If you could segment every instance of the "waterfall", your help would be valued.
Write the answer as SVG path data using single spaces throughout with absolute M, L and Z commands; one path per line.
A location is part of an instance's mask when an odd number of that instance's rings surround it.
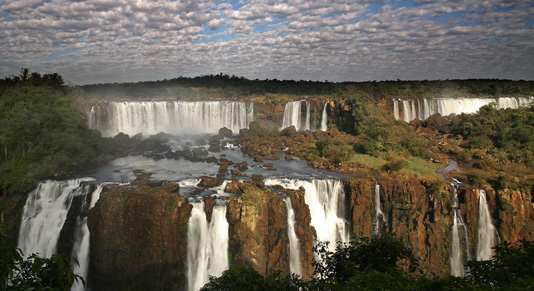
M 415 100 L 411 100 L 411 120 L 413 120 L 417 119 L 417 111 L 415 105 Z
M 315 228 L 318 241 L 330 241 L 329 249 L 332 251 L 336 249 L 337 241 L 345 242 L 349 242 L 349 226 L 346 219 L 345 200 L 345 195 L 341 181 L 335 180 L 315 180 L 310 181 L 286 179 L 266 179 L 266 185 L 280 185 L 290 189 L 298 189 L 303 186 L 305 193 L 305 203 L 310 207 L 311 225 Z
M 450 267 L 451 275 L 455 276 L 460 277 L 464 276 L 464 270 L 461 251 L 459 234 L 458 227 L 457 213 L 454 210 L 453 219 L 452 235 L 451 244 L 452 244 L 451 248 Z
M 101 131 L 104 136 L 113 136 L 121 132 L 130 135 L 141 133 L 145 135 L 152 135 L 161 132 L 172 134 L 195 133 L 217 133 L 220 128 L 225 127 L 231 129 L 234 133 L 238 133 L 240 129 L 246 128 L 253 119 L 253 109 L 250 103 L 227 101 L 169 101 L 141 102 L 130 101 L 126 102 L 108 102 L 107 124 L 99 126 L 97 115 L 90 118 L 91 124 Z M 91 114 L 98 115 L 96 110 L 91 110 Z
M 399 101 L 395 99 L 393 101 L 393 112 L 395 120 L 399 120 L 400 119 L 399 108 L 399 103 L 398 105 Z
M 297 101 L 292 101 L 288 102 L 285 106 L 283 120 L 280 130 L 284 129 L 291 126 L 295 126 L 297 131 L 304 130 L 303 125 L 302 127 L 303 121 L 301 109 L 302 102 L 306 102 L 307 105 L 309 103 L 304 100 L 299 100 Z
M 310 102 L 306 102 L 306 112 L 304 128 L 301 130 L 309 130 L 311 129 L 310 124 Z
M 64 224 L 74 196 L 85 194 L 86 187 L 80 187 L 81 183 L 92 179 L 87 178 L 64 181 L 47 181 L 40 183 L 36 189 L 29 193 L 28 197 L 24 206 L 18 241 L 18 246 L 22 251 L 26 257 L 33 253 L 39 253 L 41 257 L 49 258 L 56 252 L 56 248 L 60 233 Z
M 468 261 L 470 259 L 468 246 L 469 247 L 467 227 L 462 218 L 459 206 L 459 202 L 455 185 L 451 183 L 453 198 L 452 196 L 453 220 L 452 231 L 451 244 L 450 267 L 451 275 L 460 277 L 465 275 L 463 261 L 462 250 L 461 246 L 463 242 L 465 245 L 467 257 Z M 460 233 L 459 226 L 463 227 L 464 237 L 464 241 L 460 241 Z
M 229 265 L 228 258 L 228 239 L 229 241 L 228 230 L 229 226 L 226 217 L 226 205 L 222 206 L 215 205 L 212 214 L 211 222 L 208 224 L 204 208 L 204 202 L 192 202 L 193 207 L 188 224 L 187 264 L 188 264 L 187 276 L 188 282 L 188 291 L 198 290 L 204 286 L 209 280 L 209 276 L 221 276 L 224 271 L 228 269 Z
M 385 216 L 382 211 L 381 209 L 380 198 L 380 186 L 377 182 L 377 184 L 375 184 L 375 217 L 374 221 L 373 226 L 374 227 L 373 232 L 376 236 L 380 234 L 380 229 L 381 220 L 384 224 L 385 222 Z
M 430 113 L 430 109 L 428 101 L 425 97 L 423 100 L 423 120 L 429 118 L 431 114 Z
M 290 272 L 299 276 L 301 276 L 300 257 L 300 243 L 295 231 L 295 216 L 294 211 L 292 207 L 291 201 L 289 197 L 284 198 L 287 210 L 287 215 L 288 233 L 290 254 L 289 258 L 290 266 Z
M 327 109 L 328 103 L 327 101 L 324 105 L 322 112 L 320 128 L 318 129 L 322 131 L 326 131 L 328 130 L 327 125 Z
M 415 100 L 402 100 L 403 120 L 409 122 L 417 118 L 423 120 L 434 114 L 439 114 L 442 116 L 447 116 L 451 114 L 458 114 L 465 113 L 470 114 L 475 113 L 483 106 L 493 103 L 495 103 L 498 109 L 502 109 L 511 108 L 515 109 L 522 107 L 531 106 L 534 102 L 533 98 L 500 97 L 501 98 L 435 98 L 428 100 L 425 98 L 422 100 L 423 104 L 421 105 L 420 100 L 417 98 L 418 106 L 415 105 Z M 400 120 L 398 100 L 393 100 L 393 112 L 396 120 Z
M 103 187 L 102 183 L 94 190 L 91 196 L 90 205 L 85 198 L 84 200 L 81 212 L 76 221 L 76 226 L 75 241 L 72 254 L 72 257 L 76 259 L 79 263 L 73 265 L 73 273 L 77 274 L 83 277 L 87 283 L 87 272 L 89 264 L 89 251 L 90 233 L 87 224 L 89 210 L 93 208 L 98 200 Z M 75 281 L 71 287 L 71 291 L 86 290 L 81 282 L 82 281 Z
M 403 109 L 403 120 L 407 122 L 410 122 L 411 120 L 411 112 L 410 101 L 408 100 L 404 100 L 402 101 Z
M 479 190 L 479 219 L 478 234 L 477 257 L 477 261 L 489 260 L 492 258 L 493 252 L 492 248 L 495 246 L 496 239 L 495 232 L 495 228 L 492 222 L 487 203 L 486 194 L 484 190 Z

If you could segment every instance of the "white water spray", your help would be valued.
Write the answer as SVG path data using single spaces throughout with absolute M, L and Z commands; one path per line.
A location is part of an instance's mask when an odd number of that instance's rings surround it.
M 491 216 L 488 207 L 487 203 L 486 194 L 484 190 L 479 190 L 479 219 L 478 234 L 477 257 L 477 261 L 490 260 L 494 254 L 492 249 L 495 245 L 496 239 L 495 232 L 495 228 L 491 220 Z
M 290 253 L 289 251 L 290 272 L 297 275 L 301 276 L 300 257 L 300 243 L 295 231 L 295 216 L 294 211 L 292 207 L 291 201 L 289 197 L 284 198 L 287 210 L 287 215 L 288 233 L 289 243 Z
M 501 98 L 438 98 L 428 99 L 424 98 L 421 106 L 419 98 L 417 101 L 419 105 L 415 107 L 415 100 L 393 100 L 393 113 L 396 120 L 400 120 L 399 107 L 399 102 L 402 102 L 402 107 L 403 115 L 402 120 L 409 122 L 417 118 L 421 120 L 425 119 L 434 114 L 439 114 L 442 116 L 447 116 L 451 114 L 458 114 L 465 113 L 470 114 L 475 113 L 483 106 L 493 103 L 495 103 L 498 109 L 526 107 L 534 104 L 534 98 L 499 97 Z
M 305 193 L 305 203 L 310 207 L 311 221 L 311 225 L 315 228 L 318 241 L 330 241 L 329 248 L 331 251 L 335 250 L 338 242 L 349 242 L 349 226 L 346 219 L 345 202 L 345 195 L 341 181 L 333 180 L 315 180 L 310 181 L 287 179 L 266 179 L 266 185 L 281 185 L 286 188 L 296 190 L 303 186 Z
M 385 223 L 385 216 L 382 211 L 381 209 L 380 198 L 380 185 L 377 183 L 375 186 L 375 217 L 373 225 L 373 231 L 375 235 L 379 235 L 380 233 L 380 227 L 381 223 Z
M 228 269 L 228 230 L 229 226 L 226 217 L 226 205 L 222 206 L 215 205 L 212 214 L 211 222 L 208 224 L 204 208 L 204 202 L 192 202 L 193 207 L 188 225 L 188 236 L 187 259 L 188 268 L 187 272 L 188 286 L 188 290 L 195 291 L 203 287 L 209 280 L 209 276 L 221 276 L 224 271 Z
M 76 226 L 75 240 L 72 255 L 79 263 L 73 265 L 73 273 L 77 274 L 83 277 L 87 283 L 87 272 L 89 264 L 90 231 L 87 225 L 88 215 L 88 211 L 94 207 L 100 196 L 103 186 L 101 183 L 93 192 L 91 198 L 90 205 L 85 199 L 82 206 L 82 212 L 76 221 Z M 81 291 L 85 289 L 81 281 L 75 281 L 71 287 L 71 291 Z
M 450 267 L 451 275 L 456 276 L 464 276 L 465 274 L 463 262 L 463 257 L 462 253 L 461 244 L 465 243 L 466 252 L 468 261 L 470 259 L 468 246 L 469 247 L 467 227 L 462 218 L 460 210 L 458 197 L 457 194 L 457 190 L 454 184 L 451 184 L 453 197 L 452 198 L 453 218 L 451 244 Z M 459 226 L 463 227 L 464 237 L 464 242 L 461 241 L 460 238 Z
M 100 120 L 99 110 L 91 110 L 91 114 L 97 115 L 90 118 L 90 126 L 95 126 L 105 136 L 113 136 L 121 132 L 130 135 L 141 133 L 145 135 L 152 135 L 161 132 L 172 134 L 197 133 L 217 133 L 220 128 L 225 127 L 231 129 L 234 133 L 238 133 L 240 129 L 246 128 L 253 119 L 253 108 L 252 104 L 240 102 L 228 101 L 175 101 L 135 102 L 108 102 L 107 125 L 94 122 Z
M 324 105 L 324 106 L 322 111 L 321 122 L 319 130 L 323 131 L 327 131 L 328 130 L 327 123 L 327 117 L 328 119 L 327 113 L 327 109 L 328 103 L 327 101 Z
M 23 210 L 22 220 L 19 233 L 18 246 L 22 251 L 26 257 L 33 253 L 38 253 L 42 257 L 48 258 L 56 253 L 56 248 L 60 233 L 64 224 L 74 196 L 83 195 L 84 187 L 80 187 L 80 184 L 85 181 L 91 181 L 92 179 L 85 178 L 65 181 L 46 181 L 39 184 L 38 187 L 29 194 Z

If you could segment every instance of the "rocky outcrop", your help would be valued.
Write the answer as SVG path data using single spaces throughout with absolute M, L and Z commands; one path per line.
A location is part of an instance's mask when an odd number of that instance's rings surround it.
M 187 224 L 192 207 L 178 194 L 171 193 L 177 188 L 172 184 L 152 187 L 142 181 L 138 181 L 126 186 L 111 186 L 105 187 L 96 206 L 90 211 L 88 223 L 91 235 L 89 286 L 94 290 L 182 290 L 186 284 L 185 280 L 187 239 Z
M 232 182 L 227 184 L 227 188 L 242 192 L 241 196 L 231 197 L 227 200 L 227 217 L 230 227 L 229 231 L 230 237 L 229 249 L 231 256 L 231 264 L 251 267 L 264 275 L 274 271 L 280 271 L 284 274 L 289 274 L 289 244 L 287 224 L 287 209 L 282 197 L 269 190 L 263 190 L 252 184 L 247 184 Z M 301 257 L 303 273 L 308 277 L 312 270 L 311 263 L 313 259 L 313 230 L 310 225 L 309 210 L 304 202 L 303 193 L 299 191 L 291 191 L 290 195 L 297 218 L 297 235 L 301 242 Z
M 393 233 L 409 247 L 420 260 L 424 271 L 433 272 L 439 275 L 448 274 L 448 263 L 451 219 L 450 213 L 450 195 L 445 188 L 436 195 L 429 195 L 424 185 L 416 179 L 404 181 L 380 181 L 380 197 L 382 211 L 386 217 L 381 232 L 388 232 Z M 357 236 L 373 236 L 373 223 L 376 215 L 374 205 L 375 182 L 354 180 L 347 180 L 346 189 L 350 202 L 352 231 Z
M 414 179 L 406 180 L 388 180 L 379 182 L 381 207 L 386 219 L 379 231 L 393 233 L 414 251 L 415 256 L 419 258 L 422 272 L 428 274 L 433 273 L 440 276 L 449 275 L 452 217 L 451 196 L 451 187 L 444 183 L 429 183 Z M 534 207 L 531 194 L 506 190 L 495 191 L 487 185 L 486 190 L 490 212 L 500 240 L 514 243 L 521 239 L 534 240 Z M 353 234 L 357 236 L 373 236 L 373 225 L 375 217 L 375 204 L 374 200 L 375 182 L 351 179 L 345 181 L 346 191 L 350 208 L 350 219 Z M 462 247 L 464 259 L 475 259 L 478 240 L 479 200 L 479 190 L 467 187 L 458 189 L 458 198 L 463 220 L 467 224 L 469 245 L 466 252 Z

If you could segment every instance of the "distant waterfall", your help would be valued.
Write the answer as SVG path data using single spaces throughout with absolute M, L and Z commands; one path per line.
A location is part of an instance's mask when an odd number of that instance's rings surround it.
M 402 108 L 402 120 L 409 122 L 416 119 L 423 120 L 434 114 L 439 114 L 442 116 L 447 116 L 451 114 L 471 113 L 475 113 L 483 106 L 493 103 L 500 109 L 513 108 L 515 109 L 521 107 L 530 106 L 534 104 L 534 98 L 499 97 L 501 98 L 435 98 L 429 99 L 423 98 L 422 100 L 418 99 L 403 100 L 397 99 L 393 99 L 393 115 L 396 120 L 400 120 L 400 111 Z
M 228 269 L 229 265 L 228 258 L 228 242 L 229 238 L 228 233 L 229 225 L 226 219 L 226 205 L 222 206 L 215 205 L 212 214 L 211 222 L 208 224 L 204 208 L 204 202 L 192 202 L 193 207 L 188 224 L 187 264 L 188 266 L 187 274 L 188 284 L 188 290 L 195 291 L 203 287 L 209 280 L 209 276 L 221 276 L 224 271 Z
M 145 135 L 152 135 L 161 132 L 172 134 L 195 133 L 217 133 L 220 128 L 225 127 L 231 129 L 234 133 L 238 133 L 240 129 L 246 128 L 253 119 L 253 107 L 251 103 L 228 101 L 165 101 L 145 102 L 130 101 L 126 102 L 108 102 L 106 122 L 101 123 L 101 109 L 93 107 L 90 112 L 89 126 L 102 132 L 103 136 L 113 136 L 121 132 L 130 135 L 141 133 Z
M 89 253 L 90 233 L 87 224 L 89 210 L 93 208 L 98 200 L 104 185 L 98 185 L 92 194 L 90 203 L 85 199 L 82 206 L 82 211 L 76 222 L 76 227 L 75 240 L 72 255 L 79 263 L 73 265 L 73 273 L 77 274 L 83 277 L 87 283 L 87 272 L 89 264 Z M 71 291 L 81 291 L 85 289 L 81 281 L 75 281 L 71 287 Z
M 479 190 L 479 217 L 478 234 L 477 257 L 477 261 L 489 260 L 492 258 L 493 252 L 492 248 L 495 246 L 496 239 L 495 232 L 495 228 L 491 220 L 491 216 L 488 207 L 486 198 L 486 194 L 484 190 Z
M 399 104 L 398 100 L 393 100 L 393 112 L 395 120 L 399 120 L 400 119 L 400 115 Z
M 290 272 L 297 275 L 301 276 L 300 257 L 300 243 L 295 231 L 295 216 L 294 211 L 292 207 L 291 201 L 289 197 L 283 199 L 286 205 L 287 211 L 288 236 L 289 240 L 289 245 L 290 253 L 289 251 Z
M 23 212 L 18 241 L 18 246 L 23 252 L 25 257 L 33 253 L 39 253 L 41 257 L 49 258 L 56 253 L 57 243 L 71 205 L 74 196 L 85 194 L 87 187 L 80 187 L 81 183 L 85 181 L 91 181 L 92 179 L 85 178 L 65 181 L 46 181 L 39 184 L 38 187 L 29 194 L 24 207 Z
M 322 111 L 321 122 L 319 130 L 323 131 L 327 131 L 328 130 L 327 123 L 327 117 L 328 119 L 327 113 L 327 109 L 328 103 L 327 101 L 324 105 L 324 106 Z
M 451 184 L 453 197 L 452 198 L 453 218 L 451 241 L 450 267 L 451 275 L 461 277 L 465 275 L 462 251 L 462 244 L 465 244 L 466 250 L 467 258 L 469 261 L 469 254 L 468 245 L 469 247 L 467 228 L 462 218 L 460 210 L 459 205 L 456 186 L 453 184 Z M 462 230 L 464 234 L 464 241 L 461 241 L 460 236 L 460 232 L 459 225 L 463 228 Z
M 310 181 L 286 179 L 266 179 L 266 185 L 274 185 L 278 184 L 290 189 L 298 189 L 303 186 L 305 193 L 305 203 L 310 207 L 311 221 L 311 225 L 315 228 L 318 241 L 330 241 L 329 250 L 335 250 L 337 245 L 337 241 L 344 242 L 349 242 L 349 226 L 346 218 L 345 199 L 345 195 L 341 181 L 333 180 L 315 180 Z
M 380 198 L 380 186 L 377 182 L 377 184 L 375 184 L 375 213 L 375 217 L 373 225 L 373 232 L 376 236 L 380 234 L 381 227 L 381 223 L 385 223 L 385 216 L 382 211 L 381 209 Z

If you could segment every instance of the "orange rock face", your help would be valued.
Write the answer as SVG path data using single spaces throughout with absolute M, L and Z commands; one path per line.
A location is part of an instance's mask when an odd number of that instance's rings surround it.
M 419 258 L 423 273 L 432 274 L 443 276 L 449 274 L 452 218 L 451 195 L 451 188 L 445 184 L 437 192 L 432 190 L 423 182 L 416 179 L 399 181 L 391 180 L 379 182 L 380 186 L 380 198 L 382 211 L 386 217 L 386 222 L 381 231 L 393 233 L 414 251 L 415 256 Z M 489 209 L 500 241 L 516 242 L 521 239 L 534 240 L 534 208 L 531 194 L 505 190 L 495 191 L 487 186 L 486 190 Z M 375 216 L 374 201 L 374 182 L 353 179 L 345 181 L 351 211 L 350 218 L 354 235 L 359 236 L 371 236 L 373 232 L 373 224 Z M 479 202 L 479 193 L 477 189 L 465 188 L 459 188 L 458 193 L 459 205 L 463 220 L 467 226 L 467 235 L 469 246 L 462 248 L 464 259 L 476 259 L 476 251 L 478 240 Z
M 156 188 L 140 183 L 134 183 L 130 186 L 105 188 L 97 204 L 90 212 L 88 223 L 91 234 L 90 263 L 91 289 L 96 290 L 180 290 L 184 288 L 185 284 L 187 237 L 187 222 L 189 218 L 192 206 L 186 203 L 185 199 L 178 194 L 173 194 L 164 186 Z

